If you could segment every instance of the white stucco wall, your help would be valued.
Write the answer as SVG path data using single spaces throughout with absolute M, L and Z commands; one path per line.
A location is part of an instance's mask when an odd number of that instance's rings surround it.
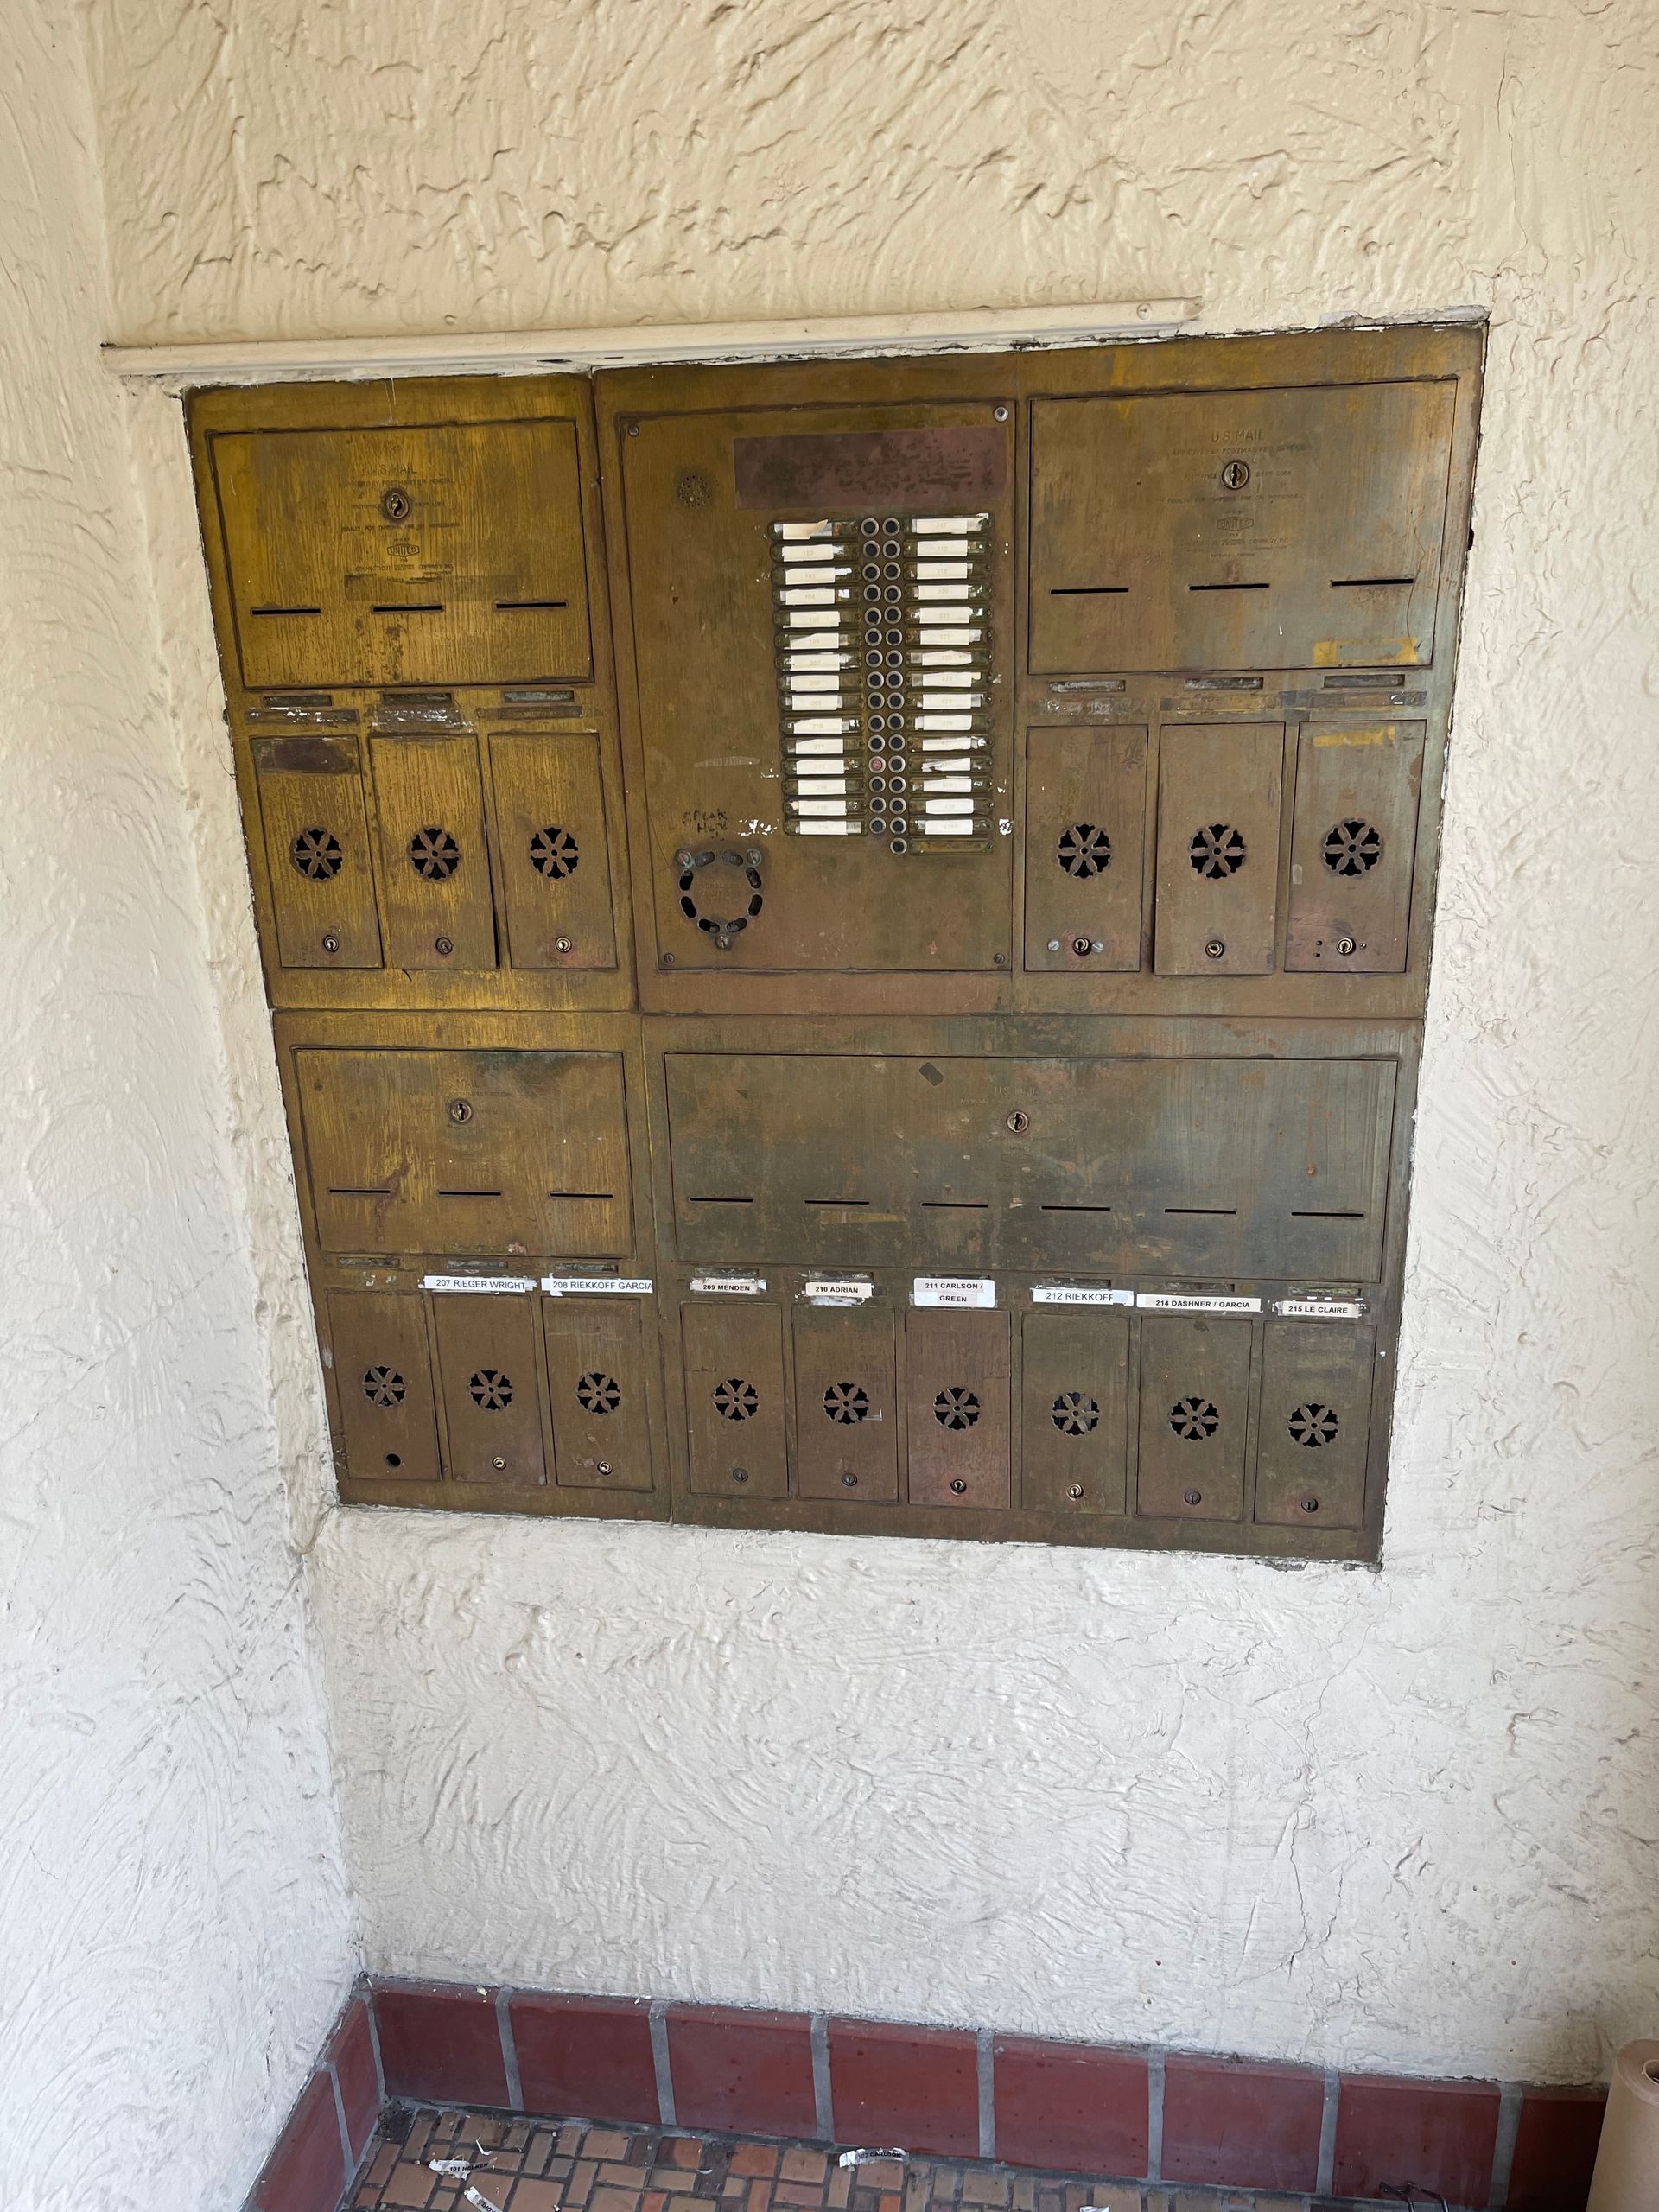
M 0 1030 L 5 1158 L 0 1188 L 0 2202 L 22 2212 L 231 2212 L 252 2179 L 350 1982 L 358 1955 L 300 1563 L 289 1529 L 241 1185 L 232 1162 L 232 1106 L 175 712 L 167 685 L 123 397 L 95 353 L 108 319 L 88 85 L 73 10 L 26 0 L 0 11 Z
M 1378 1573 L 1196 1560 L 324 1511 L 317 1395 L 175 425 L 146 402 L 154 518 L 203 832 L 216 968 L 237 1063 L 285 1452 L 309 1529 L 349 1839 L 374 1964 L 386 1969 L 831 2007 L 1382 2066 L 1582 2079 L 1659 2014 L 1655 1438 L 1659 1424 L 1659 1090 L 1655 431 L 1655 14 L 1645 0 L 1487 7 L 1301 0 L 734 0 L 721 7 L 556 0 L 99 0 L 92 10 L 118 335 L 128 340 L 466 330 L 1202 294 L 1210 329 L 1490 308 L 1491 367 L 1425 1083 L 1386 1567 Z

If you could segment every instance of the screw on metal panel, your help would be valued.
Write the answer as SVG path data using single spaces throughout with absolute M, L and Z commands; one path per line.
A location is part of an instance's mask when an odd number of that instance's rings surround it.
M 758 868 L 762 864 L 764 855 L 762 849 L 758 848 L 747 849 L 744 857 L 750 867 Z
M 994 965 L 1001 967 L 1007 965 L 1007 956 L 1004 952 L 997 951 L 993 956 Z
M 676 956 L 671 952 L 665 952 L 659 955 L 659 966 L 664 968 L 672 967 L 675 963 Z
M 1096 955 L 1103 951 L 1103 940 L 1092 940 L 1090 945 L 1090 950 Z
M 434 950 L 439 956 L 447 957 L 452 954 L 454 949 L 453 940 L 447 936 L 439 936 L 434 941 Z
M 683 870 L 691 869 L 696 864 L 695 855 L 689 849 L 681 849 L 675 855 L 676 866 Z
M 965 1494 L 968 1486 L 966 1481 L 959 1478 L 952 1480 L 950 1486 L 953 1493 L 959 1495 Z
M 1016 1109 L 1009 1112 L 1005 1118 L 1005 1125 L 1011 1133 L 1020 1135 L 1026 1133 L 1030 1126 L 1029 1116 L 1025 1110 Z
M 1224 941 L 1218 938 L 1211 938 L 1206 942 L 1204 950 L 1206 957 L 1212 960 L 1217 960 L 1224 957 L 1226 948 Z
M 626 426 L 626 435 L 632 437 L 639 435 L 639 425 L 635 422 L 630 422 Z
M 1191 1507 L 1195 1507 L 1201 1503 L 1202 1493 L 1196 1490 L 1188 1490 L 1183 1493 L 1185 1503 Z
M 466 1123 L 473 1118 L 474 1109 L 470 1102 L 464 1098 L 457 1098 L 450 1102 L 448 1108 L 448 1116 L 452 1122 L 460 1124 Z
M 321 940 L 322 950 L 332 955 L 339 951 L 340 941 L 337 935 L 331 932 L 324 935 Z
M 1352 937 L 1344 937 L 1338 940 L 1336 949 L 1339 955 L 1351 956 L 1357 950 L 1357 942 Z
M 1048 941 L 1047 950 L 1052 953 L 1058 952 L 1061 949 L 1061 941 L 1057 939 Z
M 560 954 L 568 954 L 574 950 L 574 942 L 567 937 L 560 936 L 555 939 L 555 948 Z
M 1005 423 L 1008 418 L 1010 410 L 1006 404 L 999 404 L 993 409 L 994 419 L 999 423 Z
M 745 1468 L 734 1466 L 731 1470 L 731 1476 L 733 1480 L 741 1484 L 748 1481 L 748 1471 Z

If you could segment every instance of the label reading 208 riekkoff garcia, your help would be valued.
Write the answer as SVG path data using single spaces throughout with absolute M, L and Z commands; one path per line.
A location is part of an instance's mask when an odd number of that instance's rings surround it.
M 546 1294 L 552 1297 L 601 1294 L 614 1294 L 644 1296 L 652 1294 L 654 1285 L 652 1278 L 591 1275 L 550 1275 L 543 1277 L 541 1287 Z

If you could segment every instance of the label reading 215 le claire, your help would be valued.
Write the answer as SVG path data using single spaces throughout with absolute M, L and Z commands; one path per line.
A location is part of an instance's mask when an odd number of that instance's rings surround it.
M 995 1302 L 995 1279 L 921 1276 L 912 1279 L 912 1305 L 918 1307 L 944 1307 L 980 1309 L 994 1308 Z

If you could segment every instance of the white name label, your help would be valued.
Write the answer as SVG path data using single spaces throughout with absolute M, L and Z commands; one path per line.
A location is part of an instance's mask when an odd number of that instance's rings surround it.
M 653 1279 L 611 1276 L 550 1275 L 542 1278 L 541 1287 L 548 1296 L 606 1294 L 648 1295 L 653 1292 Z
M 521 1294 L 533 1291 L 537 1287 L 536 1279 L 518 1276 L 486 1276 L 428 1274 L 422 1278 L 422 1287 L 431 1292 L 488 1294 Z
M 802 1295 L 808 1302 L 838 1305 L 848 1305 L 865 1302 L 874 1296 L 874 1286 L 872 1281 L 862 1280 L 808 1279 L 802 1285 Z
M 1272 1301 L 1272 1311 L 1275 1315 L 1303 1319 L 1353 1319 L 1363 1318 L 1367 1309 L 1363 1300 L 1285 1299 Z
M 988 1309 L 995 1306 L 995 1287 L 994 1279 L 924 1276 L 912 1279 L 912 1304 L 918 1307 L 948 1307 Z
M 763 1295 L 768 1287 L 766 1279 L 755 1276 L 732 1274 L 705 1274 L 692 1276 L 690 1286 L 693 1294 L 753 1296 Z
M 1136 1300 L 1133 1291 L 1094 1286 L 1048 1284 L 1034 1286 L 1031 1294 L 1033 1304 L 1093 1306 L 1133 1306 Z
M 1260 1313 L 1262 1301 L 1256 1296 L 1174 1294 L 1136 1294 L 1135 1304 L 1139 1310 L 1173 1312 L 1244 1314 Z

